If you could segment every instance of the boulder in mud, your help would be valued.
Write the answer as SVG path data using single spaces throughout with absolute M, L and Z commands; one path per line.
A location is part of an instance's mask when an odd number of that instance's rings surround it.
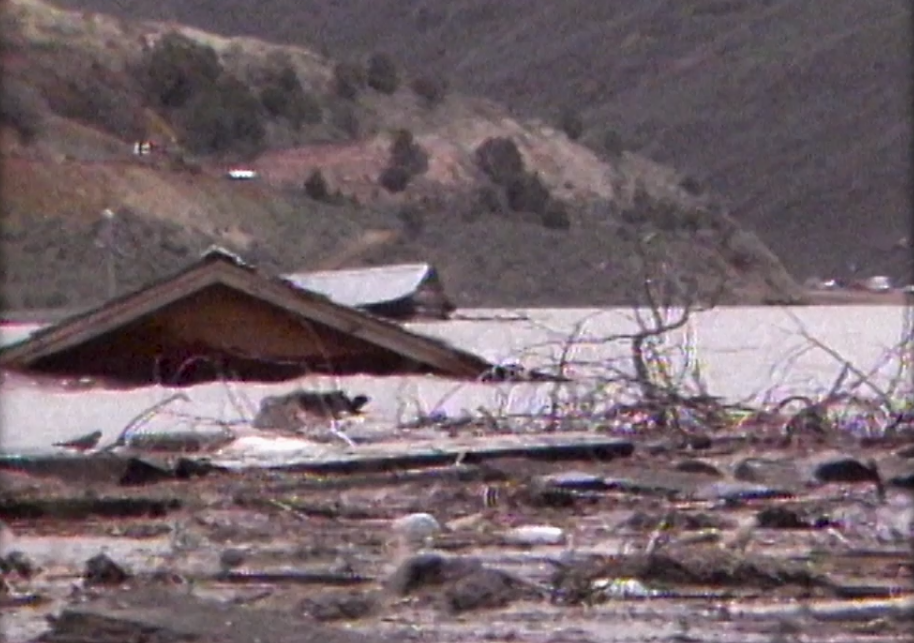
M 0 569 L 4 574 L 14 574 L 24 579 L 31 579 L 38 571 L 38 567 L 27 555 L 22 552 L 14 549 L 0 559 Z
M 237 568 L 244 564 L 247 558 L 247 553 L 243 549 L 235 548 L 227 548 L 221 552 L 219 559 L 220 567 L 224 570 L 228 570 Z
M 404 596 L 429 586 L 438 586 L 458 579 L 480 569 L 483 563 L 474 559 L 459 557 L 451 557 L 429 552 L 412 556 L 403 561 L 387 580 L 386 586 L 389 591 L 397 595 Z
M 340 389 L 326 392 L 306 391 L 294 391 L 284 395 L 266 397 L 261 402 L 259 410 L 253 422 L 254 428 L 294 431 L 311 422 L 318 421 L 326 421 L 360 414 L 363 407 L 371 400 L 365 395 L 358 395 L 351 397 Z
M 375 614 L 380 604 L 380 596 L 375 592 L 343 591 L 331 591 L 307 598 L 300 603 L 300 608 L 304 613 L 318 621 L 344 621 L 357 620 Z
M 813 508 L 807 508 L 796 506 L 775 505 L 761 509 L 756 515 L 758 527 L 770 529 L 807 530 L 825 528 L 833 524 L 830 518 L 822 512 L 818 512 Z
M 406 542 L 414 544 L 423 542 L 441 531 L 441 525 L 435 517 L 428 513 L 414 513 L 406 515 L 394 520 L 391 525 L 393 532 Z
M 442 597 L 442 607 L 449 612 L 456 613 L 482 609 L 492 609 L 505 607 L 512 602 L 530 594 L 530 589 L 508 574 L 500 570 L 482 567 L 458 579 L 445 590 Z
M 423 595 L 440 608 L 453 613 L 502 607 L 513 601 L 536 592 L 529 585 L 503 571 L 485 566 L 479 560 L 463 557 L 449 557 L 434 553 L 424 553 L 412 557 L 403 562 L 387 581 L 386 588 L 396 595 Z
M 590 556 L 563 562 L 552 577 L 553 595 L 556 600 L 565 603 L 581 603 L 592 602 L 605 579 L 637 579 L 650 587 L 663 586 L 669 589 L 691 587 L 741 589 L 756 591 L 760 589 L 790 588 L 805 593 L 830 593 L 834 587 L 828 578 L 814 572 L 804 565 L 781 559 L 735 552 L 710 545 L 689 545 L 660 550 L 649 554 L 640 553 L 607 557 Z
M 712 476 L 716 478 L 722 478 L 724 474 L 717 466 L 706 461 L 698 459 L 685 459 L 676 463 L 673 468 L 677 471 L 688 473 L 692 473 Z
M 101 553 L 89 559 L 86 563 L 83 577 L 86 585 L 118 585 L 123 583 L 131 577 L 130 573 L 104 553 Z
M 881 479 L 876 464 L 871 461 L 864 461 L 857 457 L 846 454 L 829 452 L 817 456 L 808 461 L 809 473 L 812 480 L 821 483 L 879 483 Z

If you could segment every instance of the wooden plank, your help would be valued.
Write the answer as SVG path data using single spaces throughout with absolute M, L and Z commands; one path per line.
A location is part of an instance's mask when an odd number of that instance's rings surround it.
M 252 466 L 296 471 L 311 472 L 344 473 L 427 467 L 458 463 L 471 464 L 502 458 L 525 458 L 551 460 L 609 460 L 632 455 L 635 446 L 630 440 L 598 435 L 589 431 L 547 435 L 496 435 L 411 441 L 399 440 L 352 447 L 328 446 L 325 452 L 303 456 L 290 456 L 284 463 L 279 460 Z M 252 468 L 251 463 L 244 460 L 244 454 L 240 453 L 238 459 L 216 457 L 209 460 L 213 465 L 229 469 Z
M 143 640 L 160 642 L 219 641 L 223 643 L 286 643 L 293 640 L 299 643 L 378 643 L 389 640 L 379 636 L 370 636 L 318 624 L 287 612 L 245 608 L 204 600 L 184 592 L 169 592 L 158 589 L 137 588 L 118 592 L 85 605 L 68 607 L 54 623 L 52 633 L 48 638 L 56 643 L 82 643 L 89 641 L 108 643 Z

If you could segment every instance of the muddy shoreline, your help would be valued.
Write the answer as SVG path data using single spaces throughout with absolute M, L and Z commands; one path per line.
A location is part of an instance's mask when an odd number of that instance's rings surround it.
M 911 624 L 910 495 L 914 470 L 910 433 L 863 441 L 837 435 L 794 444 L 716 439 L 699 444 L 638 435 L 627 450 L 529 458 L 510 453 L 476 462 L 406 462 L 373 471 L 208 470 L 200 475 L 151 477 L 125 486 L 117 475 L 76 483 L 58 470 L 4 462 L 0 516 L 6 525 L 4 557 L 17 550 L 33 567 L 27 575 L 5 563 L 4 619 L 8 641 L 119 641 L 142 635 L 153 641 L 220 640 L 290 640 L 371 641 L 511 641 L 770 640 L 784 630 L 803 631 L 804 640 L 890 640 L 907 636 Z M 101 554 L 124 574 L 90 583 L 87 561 Z

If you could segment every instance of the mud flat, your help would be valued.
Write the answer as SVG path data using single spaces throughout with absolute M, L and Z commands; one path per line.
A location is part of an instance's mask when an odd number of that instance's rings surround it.
M 907 430 L 863 441 L 832 433 L 794 442 L 718 432 L 708 440 L 681 440 L 648 433 L 629 439 L 630 448 L 526 453 L 516 448 L 486 458 L 408 459 L 375 467 L 198 469 L 195 474 L 136 477 L 125 484 L 122 475 L 86 475 L 78 485 L 59 470 L 4 463 L 0 515 L 3 522 L 5 640 L 68 643 L 87 641 L 438 641 L 756 641 L 906 641 L 914 618 L 911 589 L 910 527 L 914 513 L 909 493 L 914 477 L 914 440 Z

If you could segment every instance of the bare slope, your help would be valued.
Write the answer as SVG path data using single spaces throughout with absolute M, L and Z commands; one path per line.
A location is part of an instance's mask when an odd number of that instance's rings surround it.
M 118 286 L 134 287 L 190 260 L 194 251 L 211 240 L 229 246 L 272 269 L 299 269 L 405 260 L 431 260 L 439 266 L 459 305 L 604 305 L 630 301 L 656 269 L 709 294 L 725 278 L 727 302 L 794 301 L 800 290 L 775 256 L 755 236 L 741 229 L 708 194 L 694 188 L 675 170 L 633 153 L 600 156 L 544 122 L 513 116 L 498 104 L 452 92 L 433 104 L 423 101 L 403 76 L 400 87 L 384 92 L 364 80 L 344 96 L 334 61 L 304 48 L 277 46 L 256 38 L 233 38 L 171 24 L 113 19 L 105 15 L 59 10 L 37 0 L 13 0 L 4 16 L 4 94 L 19 100 L 3 103 L 3 247 L 7 305 L 39 307 L 80 304 L 105 296 L 109 286 L 101 256 L 101 211 L 117 211 Z M 270 110 L 266 97 L 278 74 L 285 89 L 279 105 L 307 105 L 309 115 L 296 125 L 288 113 Z M 233 183 L 224 176 L 228 165 L 240 161 L 258 170 L 258 180 Z M 163 144 L 162 151 L 140 159 L 129 152 L 134 141 L 148 135 Z M 383 179 L 394 156 L 397 169 L 411 168 L 408 182 L 395 188 Z M 326 177 L 327 193 L 317 196 L 304 186 L 317 169 Z M 633 251 L 648 244 L 652 267 L 646 269 Z M 491 152 L 481 164 L 478 150 L 494 141 Z
M 584 110 L 592 138 L 613 127 L 631 144 L 656 159 L 692 173 L 727 197 L 737 218 L 756 230 L 799 279 L 811 274 L 846 276 L 854 264 L 863 274 L 886 271 L 908 278 L 910 249 L 896 244 L 910 229 L 910 3 L 905 0 L 835 0 L 826 7 L 817 0 L 648 0 L 626 3 L 573 0 L 531 3 L 527 0 L 414 0 L 352 0 L 335 4 L 320 0 L 266 0 L 253 5 L 229 0 L 147 2 L 143 0 L 61 0 L 70 6 L 117 12 L 125 16 L 172 18 L 225 32 L 252 34 L 290 42 L 315 44 L 338 56 L 380 49 L 390 52 L 412 70 L 447 74 L 454 86 L 506 102 L 520 112 L 551 114 L 568 105 Z

